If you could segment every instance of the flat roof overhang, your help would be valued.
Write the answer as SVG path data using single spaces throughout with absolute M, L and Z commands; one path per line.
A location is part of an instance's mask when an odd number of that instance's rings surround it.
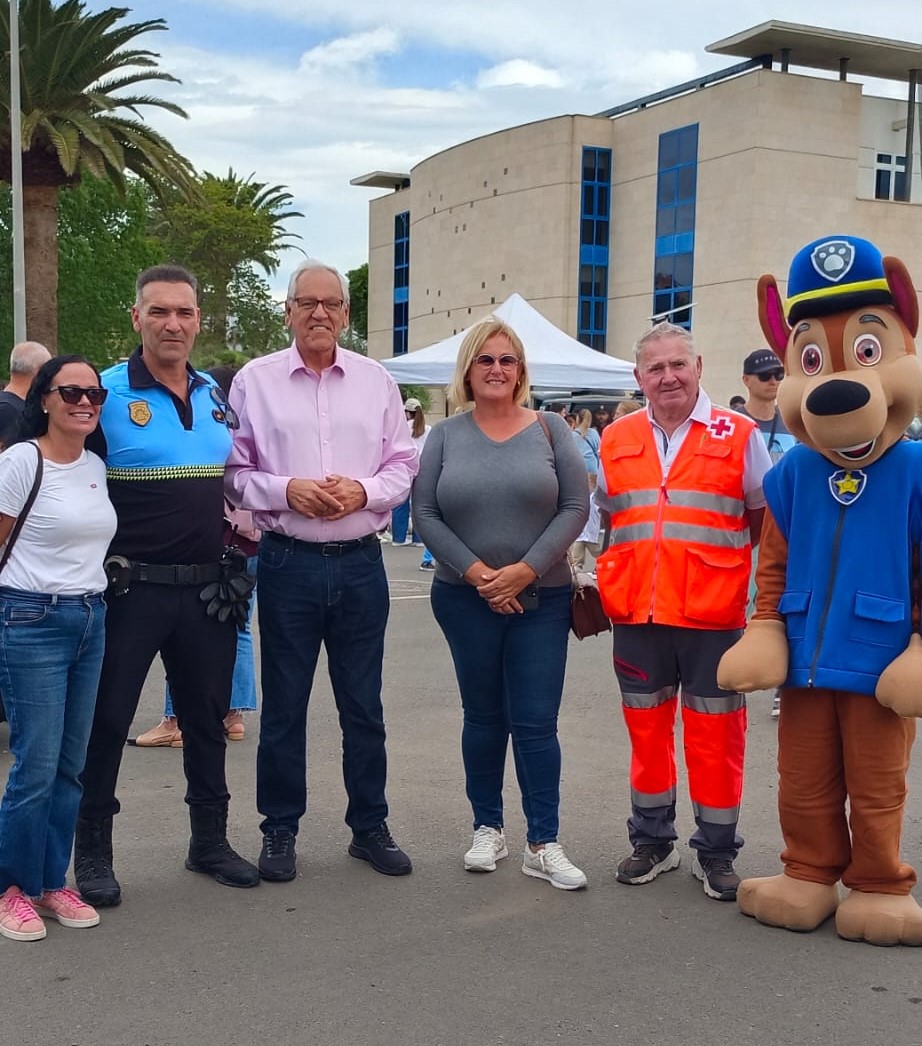
M 771 20 L 707 46 L 706 52 L 753 59 L 768 54 L 781 63 L 842 73 L 845 68 L 848 74 L 898 81 L 910 81 L 910 72 L 922 70 L 922 45 L 910 42 L 820 28 L 801 24 Z
M 375 171 L 352 179 L 349 184 L 355 186 L 373 188 L 390 189 L 396 191 L 410 186 L 410 173 Z

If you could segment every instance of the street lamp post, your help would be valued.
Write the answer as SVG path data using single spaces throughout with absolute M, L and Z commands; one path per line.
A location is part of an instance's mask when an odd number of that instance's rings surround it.
M 13 298 L 14 345 L 26 340 L 26 308 L 23 221 L 20 67 L 19 16 L 18 0 L 9 0 L 10 10 L 10 108 L 12 192 Z

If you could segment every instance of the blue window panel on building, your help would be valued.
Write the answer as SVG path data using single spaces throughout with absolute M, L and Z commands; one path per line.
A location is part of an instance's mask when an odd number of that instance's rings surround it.
M 698 138 L 698 125 L 691 125 L 660 134 L 658 153 L 658 174 L 656 194 L 655 258 L 653 296 L 653 315 L 666 315 L 671 322 L 691 328 L 691 312 L 686 308 L 692 301 Z
M 405 354 L 408 350 L 408 306 L 409 284 L 409 243 L 410 221 L 409 210 L 395 215 L 394 224 L 394 285 L 393 300 L 394 304 L 393 315 L 393 355 Z
M 605 351 L 607 327 L 607 295 L 610 224 L 611 149 L 584 147 L 582 158 L 581 208 L 580 219 L 580 251 L 578 281 L 578 337 L 581 342 L 599 351 Z

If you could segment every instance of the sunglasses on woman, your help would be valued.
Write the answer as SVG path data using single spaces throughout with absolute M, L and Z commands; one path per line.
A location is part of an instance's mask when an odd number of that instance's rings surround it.
M 484 353 L 476 356 L 473 362 L 480 366 L 488 368 L 498 362 L 503 369 L 511 369 L 519 365 L 520 359 L 516 356 L 511 354 L 507 354 L 496 357 L 492 355 Z
M 78 406 L 84 395 L 92 406 L 101 406 L 105 401 L 108 394 L 108 389 L 96 386 L 92 387 L 84 387 L 73 385 L 60 385 L 48 389 L 49 393 L 57 392 L 65 404 Z

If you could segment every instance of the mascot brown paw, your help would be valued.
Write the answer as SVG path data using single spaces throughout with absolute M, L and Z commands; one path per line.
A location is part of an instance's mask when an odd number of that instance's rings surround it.
M 765 924 L 799 932 L 809 932 L 816 928 L 835 912 L 839 903 L 838 888 L 834 885 L 827 885 L 798 880 L 783 874 L 774 876 L 743 880 L 738 887 L 737 902 L 741 911 Z
M 922 946 L 922 910 L 911 895 L 889 895 L 851 891 L 836 912 L 836 928 L 838 935 L 848 940 L 862 941 L 881 946 L 907 945 Z
M 922 637 L 918 634 L 913 634 L 905 651 L 893 660 L 883 672 L 879 678 L 875 693 L 878 702 L 904 718 L 922 717 Z
M 787 676 L 788 664 L 788 647 L 784 622 L 768 619 L 755 619 L 750 622 L 741 638 L 722 657 L 718 665 L 717 678 L 718 685 L 725 690 L 748 693 L 758 690 L 774 689 L 782 684 Z

